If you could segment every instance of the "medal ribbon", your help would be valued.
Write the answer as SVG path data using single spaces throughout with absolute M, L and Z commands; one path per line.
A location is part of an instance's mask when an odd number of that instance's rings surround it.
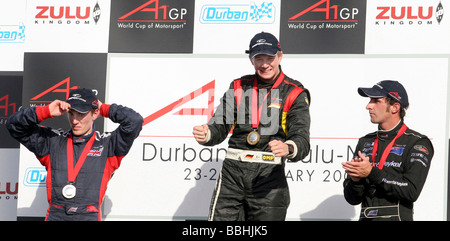
M 404 123 L 401 128 L 395 137 L 388 145 L 384 151 L 379 161 L 378 168 L 381 170 L 384 166 L 385 161 L 387 160 L 387 156 L 388 156 L 394 144 L 396 139 L 400 137 L 406 131 L 407 127 Z M 375 157 L 378 147 L 378 143 L 379 141 L 378 134 L 375 139 L 373 148 L 372 153 L 372 157 L 373 163 L 372 161 L 372 166 L 375 166 Z
M 73 142 L 73 137 L 71 133 L 67 141 L 67 162 L 68 176 L 68 180 L 71 184 L 72 183 L 74 182 L 91 148 L 92 148 L 96 133 L 94 132 L 89 140 L 85 146 L 82 153 L 79 158 L 74 168 Z
M 281 83 L 285 76 L 283 72 L 281 72 L 277 80 L 272 87 L 264 97 L 264 98 L 261 104 L 258 109 L 258 86 L 257 88 L 258 82 L 256 78 L 255 78 L 253 83 L 252 100 L 252 127 L 253 129 L 257 129 L 259 125 L 262 111 L 262 108 L 265 102 L 267 97 L 271 91 L 272 89 L 276 89 Z

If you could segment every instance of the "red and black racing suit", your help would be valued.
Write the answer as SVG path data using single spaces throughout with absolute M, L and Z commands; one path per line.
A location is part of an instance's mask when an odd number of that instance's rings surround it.
M 347 202 L 353 205 L 361 204 L 361 209 L 360 220 L 365 221 L 398 220 L 409 221 L 413 221 L 413 204 L 418 198 L 425 183 L 430 166 L 434 151 L 431 141 L 425 136 L 408 128 L 395 142 L 381 170 L 378 167 L 379 158 L 378 157 L 368 177 L 362 179 L 358 182 L 354 182 L 348 176 L 344 182 L 344 195 Z M 376 156 L 381 157 L 386 147 L 396 136 L 403 124 L 401 120 L 398 125 L 393 129 L 389 131 L 384 131 L 380 130 L 360 138 L 355 150 L 355 155 L 359 150 L 366 156 L 370 156 L 370 162 L 373 163 L 372 154 L 375 139 L 378 134 L 379 142 Z
M 77 189 L 75 198 L 67 199 L 62 194 L 62 189 L 68 182 L 67 159 L 67 141 L 71 131 L 64 132 L 39 125 L 43 120 L 51 117 L 48 105 L 22 109 L 9 117 L 6 126 L 12 136 L 32 152 L 33 152 L 47 171 L 47 195 L 49 206 L 45 220 L 52 221 L 66 220 L 71 221 L 94 221 L 101 220 L 101 207 L 108 183 L 113 173 L 120 165 L 122 159 L 129 151 L 135 138 L 139 135 L 142 128 L 143 119 L 141 115 L 129 108 L 114 104 L 101 104 L 100 115 L 107 117 L 120 125 L 117 129 L 110 133 L 101 134 L 95 131 L 85 136 L 73 136 L 73 143 L 74 163 L 78 159 L 90 137 L 95 134 L 95 141 L 74 183 Z
M 271 152 L 268 143 L 275 139 L 285 142 L 287 141 L 294 145 L 296 151 L 287 158 L 295 162 L 304 158 L 310 151 L 309 134 L 310 121 L 309 106 L 310 97 L 308 90 L 304 89 L 301 83 L 286 76 L 281 70 L 276 80 L 268 84 L 258 80 L 257 75 L 247 75 L 233 81 L 229 89 L 224 95 L 218 108 L 209 122 L 210 140 L 202 145 L 210 146 L 218 144 L 225 140 L 231 129 L 232 133 L 228 143 L 228 147 L 243 150 Z M 225 158 L 219 179 L 211 201 L 209 220 L 284 220 L 290 199 L 288 186 L 285 175 L 285 157 L 280 165 L 246 162 Z M 251 120 L 252 90 L 254 81 L 258 81 L 259 105 L 261 105 L 263 95 L 268 92 L 279 78 L 283 79 L 277 89 L 272 89 L 267 97 L 262 109 L 263 112 L 258 130 L 261 135 L 259 142 L 255 145 L 247 144 L 247 136 L 252 130 Z M 241 94 L 236 94 L 241 90 Z

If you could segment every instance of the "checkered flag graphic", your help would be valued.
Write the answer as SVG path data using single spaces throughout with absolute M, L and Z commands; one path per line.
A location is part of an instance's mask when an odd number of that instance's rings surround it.
M 269 18 L 272 18 L 273 14 L 272 12 L 273 8 L 273 3 L 269 3 L 263 2 L 259 8 L 254 2 L 252 2 L 250 14 L 250 18 L 253 20 L 257 21 L 263 17 L 266 16 Z
M 19 29 L 20 31 L 18 35 L 21 40 L 24 40 L 25 38 L 25 25 L 21 22 L 19 26 Z

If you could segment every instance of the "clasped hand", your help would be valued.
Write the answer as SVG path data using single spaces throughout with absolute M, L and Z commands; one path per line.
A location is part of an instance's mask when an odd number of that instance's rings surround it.
M 358 157 L 353 158 L 351 161 L 344 162 L 343 161 L 342 166 L 353 181 L 357 182 L 366 177 L 369 175 L 372 169 L 372 166 L 370 162 L 368 157 L 362 154 L 361 151 L 358 151 Z

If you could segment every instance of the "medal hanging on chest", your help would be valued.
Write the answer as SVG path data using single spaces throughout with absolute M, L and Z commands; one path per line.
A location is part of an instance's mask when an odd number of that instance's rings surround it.
M 258 132 L 255 130 L 252 131 L 248 134 L 247 139 L 248 144 L 252 145 L 256 145 L 259 141 L 260 140 L 260 136 Z
M 272 87 L 264 97 L 262 103 L 260 104 L 258 108 L 258 81 L 256 78 L 253 80 L 252 99 L 252 127 L 253 131 L 250 132 L 247 137 L 247 143 L 251 145 L 255 145 L 259 142 L 260 138 L 260 134 L 258 132 L 258 127 L 260 122 L 262 110 L 262 108 L 266 100 L 272 89 L 276 89 L 281 83 L 285 76 L 283 72 L 281 72 L 277 80 L 273 85 Z
M 70 199 L 74 197 L 75 197 L 76 193 L 76 188 L 72 183 L 68 183 L 70 184 L 65 185 L 62 190 L 62 194 L 65 198 Z
M 76 187 L 74 183 L 79 172 L 82 166 L 86 159 L 89 152 L 92 147 L 95 140 L 95 133 L 93 133 L 92 136 L 86 144 L 74 168 L 73 142 L 73 137 L 74 136 L 70 135 L 67 141 L 67 162 L 68 180 L 68 184 L 64 186 L 62 190 L 62 194 L 65 198 L 70 199 L 76 197 Z

